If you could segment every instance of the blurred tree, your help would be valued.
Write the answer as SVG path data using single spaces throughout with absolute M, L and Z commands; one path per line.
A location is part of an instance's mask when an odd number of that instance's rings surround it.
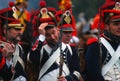
M 104 3 L 104 0 L 72 0 L 74 6 L 73 9 L 73 15 L 74 13 L 76 20 L 77 18 L 77 17 L 80 12 L 84 12 L 85 13 L 85 17 L 87 20 L 95 16 L 95 15 L 98 11 L 99 7 Z
M 73 9 L 72 7 L 73 13 L 74 14 L 76 21 L 78 17 L 78 15 L 80 12 L 84 12 L 85 13 L 85 17 L 88 21 L 91 17 L 92 19 L 98 11 L 99 7 L 106 1 L 103 0 L 71 0 L 73 5 Z M 53 1 L 49 0 L 46 0 L 48 6 L 55 7 L 58 9 L 58 6 L 57 1 L 59 0 L 53 0 L 55 1 L 51 0 Z
M 74 14 L 76 21 L 78 16 L 78 15 L 80 12 L 84 12 L 85 13 L 85 17 L 87 20 L 95 16 L 95 15 L 98 11 L 98 8 L 106 1 L 104 0 L 72 0 L 73 7 L 72 11 L 73 9 L 73 14 Z M 29 0 L 29 4 L 28 8 L 29 12 L 31 9 L 38 9 L 39 7 L 39 1 L 41 0 Z M 44 0 L 47 2 L 47 6 L 49 6 L 54 7 L 58 9 L 58 6 L 57 1 L 59 0 Z M 3 6 L 3 8 L 6 7 L 9 1 L 16 1 L 14 0 L 0 0 L 0 10 Z

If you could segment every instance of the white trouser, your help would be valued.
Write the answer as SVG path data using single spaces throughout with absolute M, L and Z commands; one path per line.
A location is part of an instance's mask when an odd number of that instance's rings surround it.
M 54 70 L 44 75 L 40 80 L 41 81 L 57 81 L 57 79 L 59 75 L 59 69 L 55 69 L 57 70 Z M 61 75 L 65 76 L 67 75 L 63 72 L 63 74 Z
M 12 81 L 27 81 L 25 77 L 21 76 L 18 77 Z

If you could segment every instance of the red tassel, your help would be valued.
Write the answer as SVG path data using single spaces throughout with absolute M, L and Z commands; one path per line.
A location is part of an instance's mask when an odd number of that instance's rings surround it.
M 69 3 L 65 5 L 65 10 L 67 10 L 71 9 L 72 5 Z
M 46 7 L 46 2 L 43 0 L 41 1 L 40 1 L 39 5 L 41 8 Z
M 96 38 L 89 38 L 88 42 L 87 40 L 87 45 L 91 45 L 93 43 L 97 42 L 99 40 Z
M 9 7 L 13 7 L 15 5 L 14 2 L 9 2 Z

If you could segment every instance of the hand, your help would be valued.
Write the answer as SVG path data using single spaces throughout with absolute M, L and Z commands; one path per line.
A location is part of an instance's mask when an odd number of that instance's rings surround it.
M 44 23 L 40 24 L 40 25 L 38 29 L 39 29 L 39 33 L 43 35 L 45 35 L 45 27 L 49 24 L 47 23 Z
M 64 76 L 60 76 L 59 78 L 58 76 L 58 81 L 67 81 L 65 77 Z
M 15 50 L 15 45 L 10 43 L 6 43 L 3 48 L 2 51 L 2 53 L 3 57 L 7 57 L 12 55 Z

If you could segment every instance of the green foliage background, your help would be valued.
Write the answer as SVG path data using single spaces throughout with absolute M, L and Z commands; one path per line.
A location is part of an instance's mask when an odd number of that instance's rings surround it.
M 106 1 L 104 0 L 71 0 L 73 5 L 72 11 L 73 9 L 73 16 L 74 14 L 76 21 L 78 16 L 78 15 L 80 12 L 84 12 L 85 13 L 85 17 L 88 21 L 89 18 L 93 18 L 98 11 L 98 8 Z M 40 0 L 27 0 L 29 1 L 28 10 L 31 11 L 33 9 L 38 9 L 39 8 L 39 4 Z M 58 9 L 58 6 L 57 1 L 59 0 L 44 0 L 47 2 L 47 6 L 49 6 L 54 7 Z M 12 1 L 16 1 L 14 0 L 0 0 L 0 9 L 7 7 L 8 7 L 8 2 Z
M 89 18 L 93 18 L 98 11 L 99 7 L 106 1 L 103 0 L 72 0 L 73 8 L 72 7 L 73 13 L 74 14 L 76 21 L 78 16 L 78 15 L 80 12 L 84 12 L 85 13 L 85 17 L 88 21 Z M 46 0 L 48 6 L 52 6 L 57 8 L 58 10 L 57 0 Z

